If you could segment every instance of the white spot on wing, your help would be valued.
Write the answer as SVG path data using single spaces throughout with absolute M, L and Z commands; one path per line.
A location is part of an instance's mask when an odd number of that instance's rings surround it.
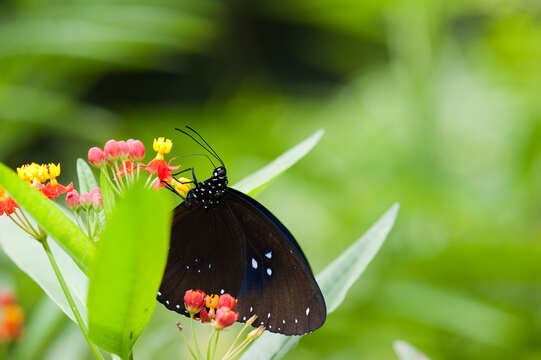
M 297 324 L 298 323 L 298 319 L 295 319 L 295 323 Z
M 258 264 L 256 260 L 253 258 L 252 259 L 252 266 L 255 270 L 256 269 L 258 268 Z
M 246 316 L 244 316 L 243 319 L 243 321 L 246 321 Z
M 267 317 L 270 318 L 271 314 L 272 313 L 268 313 Z
M 166 304 L 169 305 L 169 300 L 166 300 Z
M 251 305 L 250 310 L 250 312 L 253 312 L 253 307 Z
M 162 294 L 159 290 L 157 294 L 159 296 L 161 296 Z
M 220 292 L 220 294 L 224 294 L 225 290 L 223 289 L 221 289 Z
M 187 264 L 186 269 L 190 269 L 189 264 L 188 266 Z
M 265 256 L 269 259 L 273 258 L 272 257 L 272 251 L 267 252 L 269 253 L 265 253 Z
M 272 275 L 272 271 L 271 268 L 267 268 L 267 272 L 268 276 L 271 276 Z
M 311 308 L 307 307 L 306 312 L 306 316 L 308 316 L 310 311 L 310 309 Z
M 284 324 L 287 322 L 284 320 L 281 322 Z
M 180 305 L 178 303 L 176 306 L 177 309 L 180 309 Z

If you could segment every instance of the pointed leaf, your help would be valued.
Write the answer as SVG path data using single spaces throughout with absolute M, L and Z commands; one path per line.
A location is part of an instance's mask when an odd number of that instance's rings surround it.
M 313 149 L 313 147 L 319 142 L 325 131 L 321 128 L 308 138 L 281 155 L 266 166 L 248 176 L 232 187 L 242 192 L 253 196 L 257 192 L 279 175 L 293 165 Z
M 0 186 L 3 186 L 20 207 L 24 209 L 26 213 L 31 215 L 51 237 L 55 239 L 58 243 L 74 260 L 83 271 L 87 270 L 95 255 L 95 245 L 76 225 L 73 221 L 66 216 L 54 202 L 48 199 L 41 193 L 22 180 L 8 167 L 0 163 Z
M 41 244 L 20 229 L 5 216 L 0 217 L 0 245 L 4 253 L 23 271 L 35 281 L 56 304 L 69 317 L 75 322 L 74 317 L 68 304 L 54 272 L 45 253 Z M 86 306 L 87 278 L 81 270 L 74 262 L 55 242 L 51 241 L 49 244 L 56 260 L 68 285 L 78 307 L 84 318 L 86 318 Z
M 86 192 L 90 192 L 91 189 L 98 186 L 97 182 L 91 169 L 85 160 L 78 158 L 76 163 L 77 165 L 77 172 L 79 184 L 79 192 L 81 193 Z
M 102 193 L 103 208 L 106 218 L 108 219 L 111 217 L 113 209 L 115 205 L 115 193 L 108 180 L 103 170 L 100 173 L 100 185 Z
M 131 351 L 133 345 L 153 313 L 156 302 L 156 294 L 159 288 L 167 257 L 171 216 L 165 194 L 146 189 L 141 184 L 130 189 L 124 198 L 120 198 L 110 218 L 98 244 L 98 252 L 96 260 L 91 269 L 88 299 L 87 303 L 88 309 L 90 335 L 97 345 L 108 351 L 127 358 Z
M 414 347 L 410 344 L 405 341 L 398 340 L 393 343 L 393 347 L 397 355 L 399 360 L 429 360 L 429 358 Z
M 363 272 L 370 261 L 374 258 L 394 224 L 398 212 L 399 206 L 395 204 L 359 239 L 353 244 L 340 256 L 324 269 L 316 278 L 320 286 L 326 301 L 328 314 L 334 311 L 344 299 L 348 291 L 355 281 Z M 241 359 L 254 360 L 279 359 L 296 346 L 301 336 L 287 336 L 266 332 L 247 351 Z

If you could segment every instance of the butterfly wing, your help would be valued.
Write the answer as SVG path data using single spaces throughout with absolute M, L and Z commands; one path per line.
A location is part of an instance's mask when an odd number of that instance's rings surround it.
M 193 289 L 200 289 L 207 292 L 229 293 L 233 295 L 239 293 L 243 270 L 244 248 L 236 228 L 232 224 L 230 210 L 223 205 L 208 209 L 203 209 L 196 201 L 189 205 L 184 201 L 174 211 L 174 215 L 167 263 L 157 299 L 169 309 L 185 315 L 183 298 L 186 290 Z
M 241 234 L 241 238 L 245 245 L 244 272 L 239 293 L 239 320 L 244 321 L 254 314 L 260 316 L 254 325 L 264 325 L 269 331 L 289 335 L 301 335 L 315 330 L 322 326 L 326 318 L 326 307 L 323 296 L 315 279 L 305 256 L 293 236 L 280 221 L 258 202 L 246 195 L 228 187 L 223 201 L 231 210 Z

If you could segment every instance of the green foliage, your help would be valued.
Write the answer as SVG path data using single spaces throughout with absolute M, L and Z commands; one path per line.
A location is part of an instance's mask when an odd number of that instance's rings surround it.
M 44 197 L 42 193 L 33 188 L 28 184 L 20 179 L 10 168 L 0 163 L 0 183 L 23 209 L 34 218 L 45 231 L 53 237 L 74 260 L 83 271 L 87 271 L 94 258 L 95 252 L 95 246 L 73 221 L 66 216 L 58 207 L 55 203 Z
M 98 186 L 97 182 L 91 169 L 85 160 L 78 158 L 76 162 L 77 172 L 79 184 L 79 192 L 81 193 L 86 192 L 90 192 L 91 189 Z
M 91 338 L 103 349 L 121 356 L 126 359 L 130 356 L 132 347 L 152 315 L 156 302 L 156 296 L 166 262 L 170 227 L 170 213 L 163 195 L 138 185 L 131 188 L 119 201 L 99 241 L 96 260 L 91 269 L 88 298 L 89 329 Z
M 398 205 L 396 204 L 383 215 L 368 231 L 322 271 L 316 278 L 325 298 L 328 314 L 332 313 L 343 301 L 349 289 L 362 273 L 370 261 L 374 258 L 393 226 L 398 213 Z M 242 359 L 255 359 L 260 360 L 279 359 L 296 346 L 301 337 L 293 336 L 285 336 L 272 333 L 264 333 L 243 356 Z
M 279 175 L 297 162 L 309 152 L 310 152 L 319 141 L 324 134 L 324 130 L 320 129 L 308 138 L 306 139 L 278 157 L 266 166 L 248 176 L 233 186 L 236 189 L 251 196 L 255 195 Z

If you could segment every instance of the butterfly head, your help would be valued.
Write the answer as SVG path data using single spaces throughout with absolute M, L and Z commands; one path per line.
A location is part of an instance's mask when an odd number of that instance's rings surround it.
M 213 173 L 213 177 L 221 177 L 226 176 L 226 170 L 224 166 L 216 167 Z

